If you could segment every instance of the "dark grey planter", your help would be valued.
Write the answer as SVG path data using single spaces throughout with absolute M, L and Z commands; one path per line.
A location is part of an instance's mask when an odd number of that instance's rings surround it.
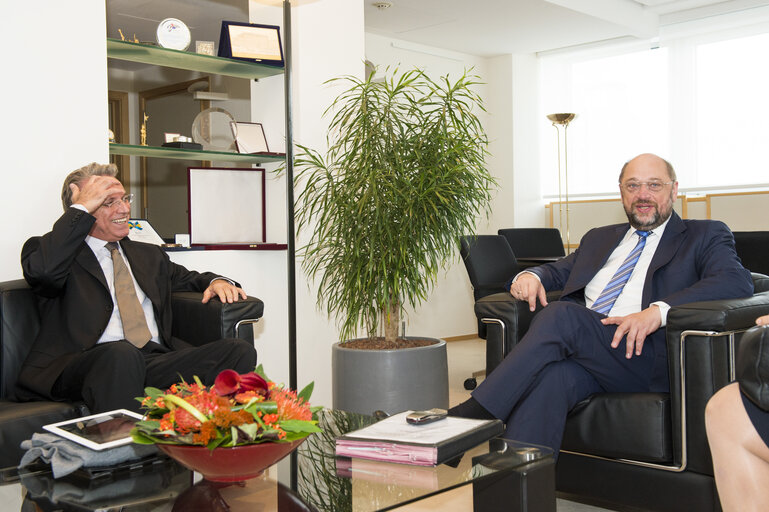
M 371 414 L 378 409 L 392 414 L 408 410 L 422 410 L 436 407 L 448 409 L 448 376 L 446 342 L 436 338 L 437 343 L 429 346 L 394 350 L 365 350 L 344 348 L 339 342 L 332 346 L 332 378 L 333 408 L 364 414 Z

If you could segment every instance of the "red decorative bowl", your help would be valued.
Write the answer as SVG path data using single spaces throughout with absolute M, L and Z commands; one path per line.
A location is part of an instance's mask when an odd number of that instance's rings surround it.
M 187 468 L 201 473 L 206 480 L 217 482 L 234 482 L 241 481 L 259 476 L 265 469 L 282 459 L 289 454 L 303 442 L 305 438 L 288 443 L 276 443 L 270 442 L 232 447 L 222 447 L 211 450 L 204 446 L 160 444 L 157 445 L 163 452 Z

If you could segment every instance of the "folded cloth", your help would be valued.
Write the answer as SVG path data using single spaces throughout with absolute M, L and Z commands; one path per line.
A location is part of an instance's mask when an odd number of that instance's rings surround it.
M 147 445 L 129 444 L 99 451 L 94 450 L 54 434 L 46 433 L 35 433 L 30 440 L 26 440 L 21 443 L 21 447 L 27 450 L 20 461 L 19 468 L 29 465 L 39 458 L 45 463 L 50 463 L 54 478 L 59 478 L 67 475 L 82 467 L 99 467 L 110 466 L 133 460 L 137 460 L 157 452 L 157 447 L 153 445 Z

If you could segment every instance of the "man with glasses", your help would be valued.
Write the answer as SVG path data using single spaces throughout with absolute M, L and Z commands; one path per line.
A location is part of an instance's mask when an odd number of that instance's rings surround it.
M 753 294 L 752 278 L 737 257 L 731 232 L 722 222 L 706 220 L 683 220 L 672 210 L 678 189 L 675 172 L 668 162 L 653 154 L 642 154 L 626 163 L 619 176 L 619 188 L 628 223 L 592 229 L 582 239 L 578 249 L 560 261 L 529 269 L 514 277 L 509 288 L 515 298 L 528 302 L 532 312 L 538 301 L 546 307 L 536 315 L 526 335 L 465 402 L 450 410 L 450 414 L 467 417 L 498 418 L 506 422 L 506 438 L 543 445 L 559 450 L 568 411 L 580 401 L 597 392 L 667 392 L 669 387 L 664 326 L 669 308 L 690 302 L 745 297 Z M 546 290 L 563 290 L 560 299 L 547 305 Z
M 215 297 L 224 302 L 232 303 L 247 296 L 234 282 L 215 274 L 191 271 L 172 262 L 159 246 L 128 240 L 130 207 L 133 198 L 116 178 L 117 166 L 92 163 L 67 175 L 62 190 L 62 201 L 65 212 L 46 235 L 29 239 L 22 248 L 21 261 L 25 279 L 41 299 L 41 329 L 20 372 L 16 395 L 23 399 L 83 400 L 94 413 L 120 408 L 138 410 L 140 403 L 134 399 L 143 395 L 146 385 L 165 389 L 182 378 L 191 383 L 195 374 L 209 386 L 221 370 L 230 368 L 242 373 L 254 370 L 257 355 L 252 343 L 234 338 L 194 347 L 171 335 L 171 291 L 202 291 L 204 303 Z

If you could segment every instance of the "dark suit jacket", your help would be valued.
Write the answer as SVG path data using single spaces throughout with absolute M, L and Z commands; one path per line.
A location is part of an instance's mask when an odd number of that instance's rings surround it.
M 742 267 L 735 250 L 733 236 L 727 226 L 720 221 L 700 220 L 683 220 L 673 212 L 648 269 L 642 297 L 642 308 L 646 308 L 653 302 L 662 301 L 672 306 L 698 301 L 737 298 L 753 295 L 753 286 L 750 272 Z M 603 266 L 629 228 L 629 223 L 591 229 L 582 239 L 579 248 L 573 253 L 558 262 L 535 267 L 546 290 L 563 290 L 561 299 L 585 304 L 584 288 Z M 653 390 L 666 390 L 668 385 L 667 358 L 664 329 L 659 329 L 647 339 L 645 346 L 651 341 L 655 354 L 654 373 L 652 377 Z
M 41 329 L 21 369 L 18 384 L 18 396 L 30 398 L 35 395 L 51 398 L 51 389 L 72 356 L 95 345 L 106 327 L 114 306 L 103 272 L 94 254 L 84 241 L 95 221 L 94 216 L 75 208 L 69 208 L 55 224 L 51 232 L 28 240 L 22 249 L 21 260 L 25 279 L 40 298 Z M 203 292 L 217 274 L 194 272 L 172 262 L 161 248 L 154 245 L 131 241 L 127 238 L 119 241 L 137 281 L 152 303 L 160 335 L 165 343 L 176 350 L 189 345 L 171 336 L 172 315 L 170 302 L 172 291 L 192 291 Z

